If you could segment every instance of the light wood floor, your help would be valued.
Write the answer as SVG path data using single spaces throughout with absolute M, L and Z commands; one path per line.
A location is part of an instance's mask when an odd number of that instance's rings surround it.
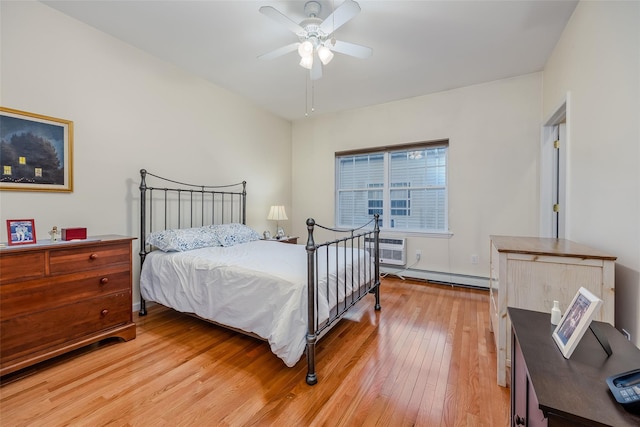
M 376 313 L 372 296 L 368 297 L 319 342 L 317 353 L 318 384 L 310 387 L 305 383 L 306 363 L 304 358 L 293 368 L 288 368 L 270 352 L 267 344 L 159 306 L 152 306 L 147 317 L 136 319 L 138 337 L 130 342 L 112 342 L 78 351 L 4 378 L 0 390 L 0 425 L 5 426 L 52 426 L 71 425 L 94 426 L 216 426 L 220 425 L 341 426 L 507 426 L 509 416 L 509 390 L 496 385 L 495 349 L 489 327 L 488 292 L 386 278 L 382 283 L 382 310 Z

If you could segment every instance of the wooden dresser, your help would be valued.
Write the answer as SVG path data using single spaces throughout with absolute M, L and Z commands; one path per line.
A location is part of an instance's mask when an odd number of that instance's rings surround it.
M 497 381 L 499 385 L 505 386 L 509 377 L 508 370 L 511 363 L 511 326 L 507 314 L 507 306 L 550 313 L 554 300 L 559 301 L 563 313 L 580 287 L 584 287 L 603 300 L 602 307 L 593 319 L 614 324 L 614 302 L 615 296 L 614 273 L 616 257 L 593 248 L 563 239 L 503 236 L 491 236 L 490 281 L 490 323 L 495 339 L 497 358 Z
M 553 340 L 549 314 L 509 307 L 508 312 L 512 324 L 513 338 L 513 362 L 511 392 L 511 426 L 545 427 L 566 426 L 640 426 L 640 413 L 630 413 L 616 402 L 606 383 L 607 377 L 639 368 L 640 351 L 610 324 L 601 322 L 592 323 L 606 339 L 612 350 L 611 356 L 607 355 L 591 330 L 587 329 L 570 359 L 565 359 Z
M 4 375 L 47 359 L 106 338 L 117 337 L 127 340 L 135 338 L 136 330 L 132 318 L 132 237 L 106 235 L 90 237 L 86 240 L 5 247 L 0 250 L 0 375 Z

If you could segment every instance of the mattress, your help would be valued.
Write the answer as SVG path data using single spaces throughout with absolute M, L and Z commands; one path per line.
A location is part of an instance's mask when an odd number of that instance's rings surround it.
M 181 252 L 169 252 L 153 251 L 146 256 L 141 272 L 140 283 L 142 297 L 146 300 L 156 302 L 182 312 L 195 314 L 200 317 L 237 329 L 252 333 L 268 341 L 272 352 L 284 361 L 287 366 L 294 366 L 303 354 L 306 342 L 307 324 L 307 253 L 304 245 L 283 244 L 277 242 L 260 240 L 228 247 L 210 247 Z M 317 318 L 318 325 L 326 322 L 335 306 L 349 300 L 353 275 L 358 286 L 374 277 L 373 262 L 366 251 L 357 250 L 352 257 L 350 250 L 332 248 L 320 248 L 317 266 L 318 276 Z

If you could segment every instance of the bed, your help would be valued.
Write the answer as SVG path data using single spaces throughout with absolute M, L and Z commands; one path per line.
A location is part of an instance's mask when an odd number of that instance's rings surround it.
M 222 186 L 194 185 L 157 176 L 142 169 L 140 185 L 140 287 L 141 297 L 140 316 L 147 315 L 146 302 L 151 301 L 268 342 L 272 352 L 290 367 L 295 365 L 306 352 L 307 369 L 306 382 L 310 385 L 317 384 L 315 345 L 357 302 L 372 294 L 375 309 L 380 311 L 379 229 L 377 214 L 357 229 L 341 230 L 320 225 L 311 218 L 306 220 L 307 235 L 305 244 L 288 244 L 262 239 L 258 233 L 246 225 L 246 182 Z M 333 238 L 319 243 L 314 240 L 314 231 L 319 230 Z

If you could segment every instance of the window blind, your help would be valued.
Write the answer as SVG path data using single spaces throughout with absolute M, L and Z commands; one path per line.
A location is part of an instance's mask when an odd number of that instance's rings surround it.
M 336 225 L 340 227 L 355 227 L 367 222 L 375 212 L 380 214 L 382 229 L 425 232 L 444 232 L 448 231 L 447 214 L 447 156 L 448 144 L 435 145 L 426 143 L 396 150 L 364 152 L 336 156 Z

